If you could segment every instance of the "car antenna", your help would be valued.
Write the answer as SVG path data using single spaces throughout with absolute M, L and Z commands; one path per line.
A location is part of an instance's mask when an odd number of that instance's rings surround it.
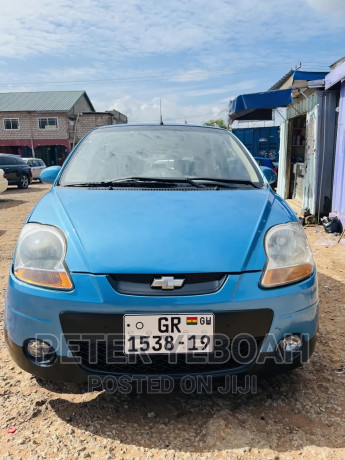
M 162 117 L 161 102 L 161 98 L 160 100 L 160 125 L 164 125 Z

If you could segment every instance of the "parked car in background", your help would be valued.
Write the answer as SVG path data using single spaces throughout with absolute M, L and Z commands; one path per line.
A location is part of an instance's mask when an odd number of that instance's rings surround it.
M 46 168 L 46 164 L 44 163 L 42 159 L 36 158 L 23 158 L 23 162 L 24 161 L 31 167 L 31 171 L 33 180 L 39 180 L 40 182 L 40 175 L 42 171 Z
M 225 129 L 186 125 L 116 125 L 94 129 L 79 143 L 63 166 L 49 167 L 40 174 L 42 182 L 54 184 L 30 214 L 19 237 L 10 272 L 5 307 L 5 336 L 12 358 L 25 370 L 46 379 L 79 382 L 88 381 L 88 375 L 103 377 L 169 375 L 177 379 L 187 375 L 225 375 L 251 372 L 293 369 L 307 361 L 314 348 L 318 326 L 318 302 L 316 272 L 313 256 L 303 228 L 294 213 L 269 185 L 277 177 L 271 168 L 259 166 L 237 138 Z
M 0 193 L 1 193 L 7 190 L 8 182 L 5 176 L 4 170 L 0 169 Z
M 8 185 L 17 185 L 20 189 L 27 189 L 32 179 L 32 175 L 30 166 L 25 163 L 22 158 L 17 155 L 6 154 L 4 153 L 0 153 L 0 168 L 4 170 Z

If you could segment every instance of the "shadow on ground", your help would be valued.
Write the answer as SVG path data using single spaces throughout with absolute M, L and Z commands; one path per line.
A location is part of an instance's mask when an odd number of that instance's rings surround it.
M 83 393 L 88 389 L 84 386 L 63 385 L 37 380 L 44 388 L 64 395 L 50 401 L 50 406 L 60 419 L 72 426 L 93 434 L 126 444 L 151 449 L 173 449 L 177 451 L 201 453 L 217 449 L 233 449 L 250 447 L 261 449 L 273 449 L 280 452 L 298 450 L 311 446 L 336 448 L 345 447 L 345 427 L 342 421 L 345 408 L 343 397 L 345 377 L 334 373 L 333 356 L 340 354 L 336 359 L 340 360 L 344 357 L 341 345 L 337 348 L 332 338 L 337 334 L 328 328 L 337 326 L 337 321 L 328 321 L 331 325 L 321 324 L 317 348 L 310 362 L 300 369 L 273 377 L 259 378 L 255 390 L 245 394 L 220 394 L 216 385 L 210 394 L 185 394 L 178 385 L 171 394 L 147 394 L 144 388 L 141 394 L 134 390 L 129 394 L 98 392 L 90 394 L 87 401 L 68 400 L 68 393 Z M 344 291 L 344 284 L 321 273 L 319 279 L 320 288 L 340 293 Z M 322 308 L 327 311 L 327 294 L 321 297 Z
M 37 192 L 39 191 L 39 188 L 35 187 L 35 184 L 30 184 L 28 188 L 26 189 L 21 189 L 16 186 L 9 186 L 5 192 L 3 192 L 2 196 L 11 195 L 21 194 Z
M 14 200 L 8 199 L 1 199 L 1 196 L 0 199 L 0 210 L 3 209 L 8 209 L 14 207 L 16 207 L 24 203 L 26 202 L 22 200 L 12 199 Z

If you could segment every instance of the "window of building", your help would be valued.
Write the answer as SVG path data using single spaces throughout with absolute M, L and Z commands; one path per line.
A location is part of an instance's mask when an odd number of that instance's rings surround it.
M 51 130 L 58 129 L 58 119 L 56 118 L 40 118 L 39 117 L 38 122 L 39 129 L 46 130 Z
M 17 118 L 4 118 L 4 129 L 7 130 L 18 130 L 19 128 L 19 119 Z

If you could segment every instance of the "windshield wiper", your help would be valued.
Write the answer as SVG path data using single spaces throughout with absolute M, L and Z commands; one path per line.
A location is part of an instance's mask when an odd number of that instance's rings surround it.
M 258 185 L 255 183 L 249 180 L 231 179 L 215 178 L 205 177 L 195 177 L 189 178 L 190 177 L 186 178 L 195 181 L 202 181 L 209 182 L 215 185 L 230 185 L 232 184 L 237 185 L 235 184 L 244 185 L 249 185 L 255 188 L 262 188 L 262 185 Z
M 168 184 L 187 183 L 195 187 L 199 188 L 203 188 L 204 186 L 195 182 L 190 178 L 186 177 L 182 178 L 160 178 L 152 177 L 154 178 L 147 177 L 143 177 L 137 176 L 139 177 L 132 177 L 123 179 L 119 179 L 114 182 L 117 183 L 126 182 L 130 181 L 141 182 L 164 183 Z
M 205 188 L 206 186 L 195 182 L 189 178 L 167 178 L 145 177 L 141 177 L 131 177 L 111 180 L 107 181 L 78 183 L 65 184 L 64 186 L 69 187 L 108 187 L 130 185 L 140 186 L 142 182 L 148 185 L 149 183 L 153 186 L 156 186 L 158 184 L 175 185 L 181 183 L 186 183 L 198 188 Z
M 146 177 L 139 177 L 132 177 L 116 179 L 108 181 L 76 183 L 65 184 L 64 187 L 112 187 L 116 187 L 131 186 L 140 187 L 144 182 L 146 186 L 156 187 L 159 184 L 167 187 L 185 183 L 197 188 L 218 187 L 235 188 L 231 185 L 249 185 L 255 188 L 262 188 L 262 185 L 257 185 L 249 180 L 225 179 L 220 178 L 200 177 L 168 178 Z M 198 183 L 197 181 L 207 182 L 205 183 Z

